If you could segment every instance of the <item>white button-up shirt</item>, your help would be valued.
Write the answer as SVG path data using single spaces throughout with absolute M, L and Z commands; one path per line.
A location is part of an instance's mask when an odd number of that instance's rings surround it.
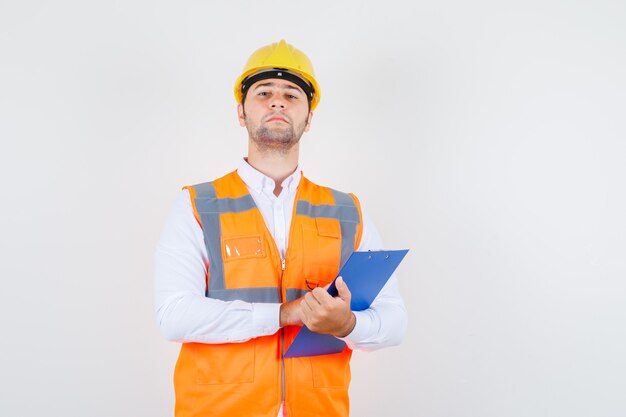
M 158 323 L 164 337 L 171 341 L 210 343 L 243 342 L 255 337 L 273 334 L 279 330 L 280 303 L 250 303 L 242 301 L 224 301 L 205 297 L 208 258 L 202 230 L 195 218 L 188 190 L 181 190 L 166 223 L 156 249 L 155 264 L 155 306 Z M 400 343 L 404 336 L 407 322 L 406 311 L 399 291 L 396 277 L 392 275 L 369 309 L 355 313 L 356 325 L 352 332 L 343 339 L 351 349 L 372 350 Z M 288 245 L 288 239 L 294 201 L 301 174 L 299 168 L 282 182 L 282 190 L 278 196 L 274 196 L 275 182 L 242 160 L 238 168 L 238 173 L 243 180 L 261 213 L 283 259 Z M 382 249 L 381 238 L 368 216 L 363 211 L 363 234 L 358 251 Z

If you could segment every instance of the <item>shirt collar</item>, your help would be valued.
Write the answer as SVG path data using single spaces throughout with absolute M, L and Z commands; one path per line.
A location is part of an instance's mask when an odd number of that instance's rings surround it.
M 276 185 L 275 184 L 274 180 L 257 170 L 248 163 L 246 158 L 243 157 L 237 169 L 237 173 L 248 187 L 259 193 L 264 189 L 270 189 L 272 193 Z M 299 164 L 293 173 L 282 182 L 281 186 L 289 192 L 294 192 L 299 184 L 302 175 Z

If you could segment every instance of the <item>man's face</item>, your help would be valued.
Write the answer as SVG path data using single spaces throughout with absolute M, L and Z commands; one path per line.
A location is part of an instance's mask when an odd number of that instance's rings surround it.
M 262 150 L 272 150 L 286 152 L 299 142 L 300 138 L 304 132 L 309 130 L 312 115 L 310 111 L 306 95 L 295 83 L 281 79 L 265 79 L 257 82 L 250 87 L 247 93 L 244 104 L 238 106 L 238 114 L 240 126 L 247 128 L 251 140 Z

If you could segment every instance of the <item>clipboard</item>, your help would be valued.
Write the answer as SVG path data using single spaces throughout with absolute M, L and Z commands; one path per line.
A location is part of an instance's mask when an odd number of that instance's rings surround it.
M 338 276 L 341 276 L 351 292 L 351 310 L 356 311 L 362 311 L 368 308 L 407 253 L 408 249 L 402 250 L 353 252 L 339 272 Z M 346 343 L 332 335 L 316 333 L 303 326 L 285 354 L 286 358 L 309 356 L 316 356 L 342 352 Z M 328 293 L 334 297 L 338 295 L 335 283 L 336 277 L 328 288 Z

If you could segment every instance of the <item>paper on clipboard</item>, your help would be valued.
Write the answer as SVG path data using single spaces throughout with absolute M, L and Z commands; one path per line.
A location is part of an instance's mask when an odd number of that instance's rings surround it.
M 368 308 L 409 250 L 392 250 L 390 251 L 381 251 L 353 252 L 339 272 L 338 276 L 341 276 L 351 292 L 351 310 L 356 311 L 361 311 Z M 316 356 L 341 352 L 344 348 L 345 342 L 331 335 L 312 332 L 304 325 L 285 354 L 285 358 L 307 356 Z M 329 295 L 337 296 L 337 290 L 335 284 L 336 277 L 328 288 Z

